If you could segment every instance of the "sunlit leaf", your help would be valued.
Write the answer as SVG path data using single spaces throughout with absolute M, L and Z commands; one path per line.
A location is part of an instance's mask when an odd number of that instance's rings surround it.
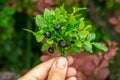
M 53 45 L 53 40 L 52 39 L 48 39 L 47 42 L 47 43 L 51 45 L 52 43 Z
M 50 11 L 46 8 L 45 7 L 44 15 L 43 15 L 45 20 L 49 20 L 50 15 L 51 15 Z
M 75 24 L 75 20 L 76 21 L 74 16 L 72 15 L 70 15 L 70 17 L 69 21 L 71 25 Z
M 87 38 L 88 41 L 96 40 L 95 39 L 96 36 L 95 33 L 90 33 Z
M 84 21 L 81 21 L 79 25 L 79 28 L 80 30 L 84 28 L 85 26 Z
M 31 30 L 27 29 L 22 29 L 31 33 L 35 33 Z
M 41 15 L 37 15 L 35 21 L 36 19 L 36 23 L 39 27 L 40 28 L 48 27 L 47 26 L 46 22 Z
M 77 40 L 76 42 L 76 46 L 81 47 L 82 47 L 82 44 L 80 40 Z
M 93 45 L 89 42 L 88 41 L 84 42 L 84 48 L 91 53 L 93 53 L 92 46 Z
M 92 27 L 91 25 L 88 25 L 83 29 L 89 31 L 93 28 Z
M 34 32 L 34 34 L 33 34 L 36 38 L 37 42 L 41 42 L 43 39 L 44 38 L 43 31 L 37 31 L 39 32 Z
M 98 43 L 96 42 L 92 44 L 94 45 L 94 46 L 99 49 L 105 51 L 109 50 L 108 49 L 104 44 Z
M 42 45 L 41 50 L 44 51 L 48 48 L 49 44 L 47 43 L 46 43 Z
M 56 8 L 55 11 L 55 15 L 56 19 L 60 19 L 61 15 L 60 9 L 58 8 Z

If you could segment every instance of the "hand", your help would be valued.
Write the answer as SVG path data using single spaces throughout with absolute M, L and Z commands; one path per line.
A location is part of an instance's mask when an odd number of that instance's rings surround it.
M 59 57 L 53 58 L 41 64 L 40 64 L 31 70 L 26 74 L 22 77 L 17 80 L 77 80 L 75 76 L 76 75 L 76 71 L 73 67 L 69 67 L 73 62 L 73 58 L 69 56 L 68 59 L 67 61 L 67 59 L 63 57 Z

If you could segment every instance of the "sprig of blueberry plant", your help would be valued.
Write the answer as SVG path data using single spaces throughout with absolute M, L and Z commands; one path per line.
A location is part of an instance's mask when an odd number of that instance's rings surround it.
M 35 19 L 36 23 L 38 27 L 38 31 L 34 32 L 30 30 L 26 29 L 24 30 L 26 30 L 33 33 L 33 34 L 36 38 L 37 42 L 41 42 L 44 39 L 46 41 L 42 46 L 41 50 L 44 51 L 47 49 L 49 53 L 53 54 L 56 51 L 60 51 L 62 56 L 65 56 L 67 52 L 73 53 L 80 52 L 85 50 L 91 52 L 89 53 L 93 53 L 93 46 L 104 51 L 106 51 L 108 50 L 106 46 L 103 44 L 96 42 L 94 42 L 96 36 L 95 33 L 92 32 L 92 26 L 90 24 L 86 24 L 86 22 L 84 18 L 80 12 L 81 11 L 85 9 L 86 8 L 73 8 L 73 12 L 72 13 L 68 13 L 64 8 L 64 6 L 59 7 L 61 8 L 56 8 L 55 10 L 51 10 L 45 9 L 44 14 L 42 15 L 37 15 Z

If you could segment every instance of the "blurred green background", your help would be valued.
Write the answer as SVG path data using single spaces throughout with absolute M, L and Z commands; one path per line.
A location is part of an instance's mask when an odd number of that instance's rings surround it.
M 53 8 L 58 7 L 64 3 L 65 4 L 65 8 L 70 12 L 72 11 L 72 7 L 74 6 L 81 7 L 87 7 L 87 9 L 84 15 L 93 26 L 95 33 L 96 31 L 97 37 L 97 41 L 103 42 L 102 41 L 106 42 L 110 40 L 111 41 L 115 41 L 118 45 L 119 48 L 120 46 L 120 0 L 0 0 L 0 72 L 6 72 L 4 71 L 12 72 L 17 73 L 15 74 L 21 75 L 25 73 L 26 71 L 30 69 L 36 65 L 40 63 L 40 57 L 42 54 L 41 50 L 40 52 L 41 44 L 36 42 L 35 38 L 29 33 L 23 30 L 23 28 L 32 29 L 30 30 L 35 30 L 37 26 L 36 25 L 34 21 L 34 17 L 38 14 L 42 14 L 44 10 L 44 8 L 55 9 Z M 110 66 L 109 68 L 110 68 L 111 72 L 109 76 L 109 80 L 120 80 L 120 79 L 117 78 L 118 75 L 120 78 L 120 52 L 119 50 L 117 54 L 115 57 L 112 61 L 113 62 Z M 115 69 L 114 71 L 112 70 L 111 69 Z

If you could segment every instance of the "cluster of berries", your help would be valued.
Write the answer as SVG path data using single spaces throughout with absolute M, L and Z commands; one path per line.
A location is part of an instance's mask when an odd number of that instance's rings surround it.
M 60 40 L 59 42 L 59 46 L 62 48 L 65 48 L 67 44 L 68 43 L 64 40 Z M 51 38 L 51 32 L 48 31 L 44 33 L 45 38 Z M 56 24 L 54 27 L 55 30 L 60 30 L 61 26 L 60 24 Z M 53 54 L 54 52 L 54 48 L 53 47 L 49 47 L 48 50 L 49 53 Z

